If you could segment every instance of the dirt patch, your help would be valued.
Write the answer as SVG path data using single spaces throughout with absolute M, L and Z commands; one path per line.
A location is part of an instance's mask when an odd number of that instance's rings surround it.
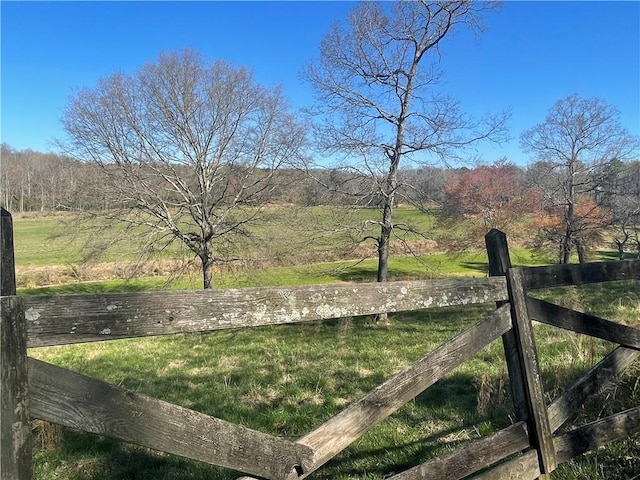
M 120 279 L 127 279 L 139 277 L 168 277 L 180 271 L 187 272 L 184 262 L 176 260 L 163 260 L 145 263 L 123 262 L 92 263 L 61 265 L 37 266 L 16 266 L 16 286 L 30 288 L 44 286 L 57 285 L 81 282 L 102 281 Z

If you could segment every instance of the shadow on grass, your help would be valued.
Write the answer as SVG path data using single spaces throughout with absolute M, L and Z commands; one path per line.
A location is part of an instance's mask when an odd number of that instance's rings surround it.
M 36 451 L 35 460 L 34 478 L 44 479 L 53 478 L 63 478 L 67 480 L 140 480 L 144 479 L 155 480 L 230 480 L 240 477 L 232 471 L 166 454 L 103 437 L 70 430 L 64 430 L 61 447 L 55 451 L 55 457 L 64 458 L 53 475 L 38 468 L 39 460 L 53 461 L 49 458 L 53 452 Z
M 423 392 L 393 415 L 386 422 L 392 425 L 376 427 L 346 451 L 340 454 L 318 473 L 319 477 L 328 479 L 337 476 L 349 476 L 360 477 L 364 474 L 382 478 L 399 473 L 463 446 L 476 439 L 491 433 L 510 424 L 508 408 L 501 408 L 487 415 L 478 415 L 477 410 L 478 389 L 473 376 L 468 374 L 455 373 L 442 379 Z
M 509 397 L 485 416 L 477 414 L 476 400 L 478 392 L 470 375 L 454 374 L 438 382 L 393 416 L 400 423 L 408 425 L 423 425 L 422 430 L 429 430 L 429 422 L 447 424 L 457 423 L 455 427 L 443 428 L 435 433 L 417 439 L 405 440 L 405 435 L 395 439 L 391 435 L 387 442 L 378 441 L 378 446 L 370 448 L 352 448 L 342 453 L 317 474 L 323 478 L 331 478 L 337 475 L 360 477 L 364 474 L 379 478 L 391 476 L 463 447 L 476 439 L 487 436 L 510 425 L 512 416 Z M 562 472 L 570 472 L 561 478 L 571 479 L 586 478 L 628 479 L 640 470 L 640 434 L 634 433 L 629 437 L 618 440 L 590 455 L 582 455 L 562 466 Z M 566 423 L 566 431 L 636 406 L 640 400 L 637 381 L 640 365 L 636 364 L 600 392 L 591 396 L 582 409 L 574 410 Z M 543 372 L 548 384 L 555 382 L 548 376 L 553 375 L 567 379 L 577 379 L 582 377 L 588 368 L 567 368 Z M 597 464 L 608 464 L 605 477 L 597 476 L 603 471 Z M 417 409 L 423 409 L 421 418 L 412 413 Z M 593 463 L 594 456 L 599 459 Z
M 380 476 L 396 473 L 421 463 L 445 450 L 466 443 L 442 438 L 455 437 L 455 433 L 463 429 L 473 429 L 477 418 L 474 413 L 476 392 L 470 375 L 455 375 L 440 381 L 392 416 L 394 423 L 389 427 L 382 424 L 314 474 L 312 478 L 329 478 L 349 475 L 360 476 L 364 473 Z M 57 470 L 59 475 L 68 480 L 90 479 L 95 480 L 136 479 L 179 480 L 235 480 L 241 475 L 234 471 L 168 455 L 103 437 L 64 429 L 62 442 L 55 455 L 65 460 Z M 419 436 L 425 422 L 439 423 L 456 426 L 437 429 L 436 433 L 415 440 L 399 442 L 396 431 L 399 424 L 416 429 L 412 437 Z M 232 421 L 246 417 L 250 412 L 238 410 L 237 405 L 232 402 L 221 408 L 219 404 L 214 409 L 224 418 Z M 288 407 L 277 401 L 270 405 L 262 407 L 252 415 L 271 417 L 269 412 L 287 410 L 292 416 L 299 407 Z M 326 413 L 306 411 L 312 423 L 309 431 L 321 424 Z M 51 462 L 51 452 L 38 452 L 35 459 Z M 272 425 L 274 431 L 279 429 L 276 425 Z M 306 430 L 295 437 L 305 435 Z M 300 421 L 292 418 L 293 424 Z M 36 478 L 46 478 L 41 475 Z
M 338 280 L 345 282 L 376 282 L 377 269 L 375 267 L 359 266 L 350 266 L 350 267 L 338 270 L 335 273 Z
M 488 274 L 488 266 L 487 262 L 472 262 L 466 261 L 468 262 L 462 262 L 461 265 L 462 266 L 466 269 L 482 273 L 483 274 Z
M 618 251 L 613 250 L 597 250 L 597 255 L 603 259 L 601 260 L 608 261 L 618 261 L 620 260 Z M 640 259 L 640 253 L 632 253 L 626 252 L 624 255 L 624 260 L 629 260 Z
M 149 291 L 151 286 L 147 283 L 131 282 L 118 281 L 110 282 L 98 282 L 78 283 L 43 287 L 27 288 L 22 288 L 18 289 L 18 295 L 47 295 L 70 294 L 86 294 L 109 293 L 120 293 Z
M 120 350 L 92 345 L 61 351 L 59 361 L 88 375 L 94 375 L 121 386 L 264 432 L 293 440 L 309 432 L 390 377 L 393 370 L 383 370 L 384 362 L 397 359 L 396 370 L 420 357 L 481 318 L 494 305 L 481 305 L 465 308 L 451 308 L 403 313 L 390 316 L 390 325 L 368 326 L 363 318 L 225 331 L 208 334 L 177 335 L 155 339 L 141 339 L 104 343 L 123 344 Z M 500 384 L 496 365 L 503 360 L 498 349 L 481 351 L 469 373 L 456 371 L 429 388 L 363 437 L 311 478 L 321 478 L 371 475 L 376 478 L 403 471 L 482 435 L 486 435 L 509 424 L 509 399 L 504 395 L 483 414 L 478 413 L 479 376 L 492 368 L 490 389 Z M 158 479 L 163 480 L 233 480 L 240 475 L 234 472 L 93 436 L 67 431 L 57 452 L 38 452 L 39 469 L 49 463 L 47 474 L 38 474 L 35 478 L 63 478 L 70 480 Z M 581 375 L 567 366 L 548 371 L 543 358 L 543 374 L 549 389 L 557 386 L 554 375 L 571 381 Z M 605 291 L 601 294 L 611 299 L 611 292 Z
M 487 414 L 479 414 L 477 406 L 479 389 L 475 375 L 455 372 L 436 383 L 368 433 L 314 474 L 311 478 L 361 477 L 382 478 L 405 470 L 460 447 L 479 437 L 488 435 L 510 424 L 510 400 L 506 395 L 499 404 L 491 406 Z M 234 480 L 240 475 L 233 471 L 151 451 L 145 448 L 125 444 L 97 436 L 65 430 L 62 444 L 55 456 L 64 460 L 57 471 L 62 469 L 61 478 L 72 480 L 156 479 L 161 480 Z M 248 407 L 231 395 L 225 396 L 225 390 L 217 390 L 209 375 L 172 375 L 159 380 L 158 389 L 171 384 L 179 397 L 181 390 L 201 390 L 191 408 L 276 435 L 294 440 L 312 430 L 342 409 L 333 402 L 319 403 L 296 398 L 296 393 L 269 398 Z M 575 422 L 582 424 L 598 416 L 607 415 L 633 406 L 638 403 L 637 368 L 609 390 L 604 392 Z M 552 371 L 542 369 L 546 382 L 553 384 L 555 376 L 565 378 L 568 383 L 582 375 L 586 369 L 570 367 L 556 368 Z M 256 382 L 264 372 L 255 372 L 248 366 L 237 371 L 228 382 Z M 379 374 L 366 379 L 361 386 L 366 392 L 384 380 Z M 48 452 L 39 452 L 40 462 L 55 462 Z M 634 455 L 640 455 L 640 445 L 628 447 Z M 342 380 L 362 382 L 362 378 L 356 375 Z M 138 382 L 138 378 L 124 379 L 123 383 Z M 615 454 L 597 453 L 610 456 L 615 461 Z M 612 390 L 616 392 L 615 398 L 610 397 Z M 205 391 L 210 391 L 210 395 L 201 395 Z M 311 379 L 301 379 L 303 384 Z
M 494 414 L 478 415 L 476 406 L 477 390 L 472 375 L 455 373 L 438 382 L 417 397 L 315 473 L 311 478 L 321 479 L 355 477 L 382 478 L 401 472 L 462 447 L 474 440 L 488 435 L 510 424 L 508 407 L 510 400 L 506 397 L 504 409 Z M 56 470 L 61 479 L 76 480 L 153 479 L 160 480 L 236 480 L 241 473 L 152 451 L 148 449 L 100 437 L 67 430 L 57 456 L 64 458 L 63 465 Z M 622 479 L 637 470 L 640 453 L 640 439 L 637 435 L 589 456 L 579 457 L 572 463 L 562 467 L 567 479 L 580 478 L 602 478 L 596 475 L 598 464 L 607 464 L 607 478 Z M 639 399 L 635 384 L 637 368 L 611 388 L 619 392 L 612 402 L 610 389 L 597 396 L 572 423 L 579 424 L 634 406 Z M 288 407 L 277 401 L 258 410 L 252 415 L 263 416 Z M 307 412 L 313 422 L 310 430 L 321 424 L 323 420 L 317 412 Z M 567 372 L 554 372 L 567 378 L 581 375 L 576 369 L 567 367 Z M 36 458 L 52 460 L 39 452 Z M 579 470 L 583 476 L 572 474 L 572 470 Z M 230 402 L 227 413 L 235 408 Z M 594 455 L 598 456 L 598 462 L 591 461 Z M 248 412 L 237 412 L 240 418 Z M 293 440 L 307 431 L 298 434 Z

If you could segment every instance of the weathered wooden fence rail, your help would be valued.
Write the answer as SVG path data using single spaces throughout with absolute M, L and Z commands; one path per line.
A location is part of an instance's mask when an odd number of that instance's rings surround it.
M 606 443 L 640 431 L 640 406 L 559 435 L 554 434 L 586 399 L 637 359 L 640 354 L 640 332 L 636 329 L 537 300 L 527 296 L 528 289 L 592 282 L 640 279 L 640 261 L 515 269 L 511 268 L 504 234 L 493 230 L 487 237 L 491 277 L 479 279 L 395 282 L 386 284 L 346 284 L 284 288 L 260 288 L 202 291 L 83 295 L 15 296 L 10 215 L 3 211 L 2 238 L 1 356 L 2 360 L 2 447 L 1 480 L 31 480 L 30 419 L 35 418 L 126 441 L 169 453 L 237 470 L 259 478 L 292 480 L 307 477 L 373 427 L 500 336 L 504 344 L 514 404 L 515 424 L 489 437 L 480 439 L 459 450 L 394 475 L 393 480 L 474 478 L 521 479 L 545 478 L 559 464 Z M 126 338 L 313 321 L 341 317 L 496 302 L 496 311 L 412 364 L 297 441 L 286 440 L 126 390 L 80 374 L 27 357 L 27 348 Z M 545 402 L 531 319 L 612 341 L 621 345 L 548 406 Z
M 28 336 L 28 347 L 36 347 L 180 333 L 202 332 L 226 329 L 303 322 L 350 316 L 360 316 L 384 311 L 397 312 L 439 307 L 483 303 L 507 299 L 507 294 L 504 279 L 498 278 L 362 284 L 305 286 L 292 288 L 276 287 L 214 290 L 38 296 L 23 296 L 21 300 L 25 313 Z

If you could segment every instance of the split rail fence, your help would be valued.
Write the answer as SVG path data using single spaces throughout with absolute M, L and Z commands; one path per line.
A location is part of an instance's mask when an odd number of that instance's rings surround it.
M 559 435 L 558 430 L 585 400 L 640 356 L 640 330 L 531 298 L 526 292 L 539 288 L 621 280 L 640 280 L 640 261 L 628 261 L 511 269 L 505 234 L 494 229 L 486 236 L 491 275 L 487 278 L 395 282 L 384 284 L 346 284 L 284 288 L 255 288 L 220 290 L 37 296 L 16 296 L 11 215 L 2 211 L 1 381 L 1 480 L 30 480 L 32 476 L 30 420 L 39 419 L 243 472 L 248 476 L 272 480 L 301 479 L 311 474 L 373 427 L 500 336 L 504 345 L 516 420 L 511 426 L 456 451 L 396 474 L 391 480 L 428 479 L 545 479 L 563 461 L 640 431 L 640 405 Z M 498 306 L 491 314 L 389 379 L 308 434 L 293 442 L 143 395 L 26 356 L 28 348 L 137 337 L 311 321 L 384 312 L 394 312 L 493 302 Z M 531 319 L 614 342 L 620 345 L 552 403 L 546 405 Z

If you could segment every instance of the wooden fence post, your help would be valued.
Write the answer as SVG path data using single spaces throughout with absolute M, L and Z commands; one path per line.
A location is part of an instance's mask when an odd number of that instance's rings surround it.
M 0 206 L 0 242 L 0 296 L 16 295 L 15 261 L 14 257 L 13 224 L 11 214 Z
M 528 422 L 531 443 L 537 450 L 541 475 L 539 479 L 549 479 L 548 475 L 555 469 L 557 464 L 552 433 L 547 412 L 532 326 L 527 309 L 525 288 L 521 270 L 511 268 L 506 235 L 493 228 L 485 237 L 489 259 L 490 275 L 506 275 L 509 300 L 511 304 L 512 330 L 503 336 L 504 348 L 508 366 L 515 411 L 518 418 L 521 414 Z
M 514 412 L 517 421 L 526 421 L 528 418 L 528 409 L 523 380 L 524 378 L 520 362 L 515 334 L 513 328 L 506 333 L 502 337 L 510 384 L 510 388 L 514 406 Z M 496 229 L 492 229 L 486 234 L 485 239 L 489 265 L 489 276 L 506 276 L 506 273 L 511 266 L 506 234 Z M 497 308 L 508 302 L 497 302 Z
M 16 296 L 16 290 L 12 218 L 9 212 L 0 206 L 0 295 L 10 297 L 3 299 L 0 314 L 0 406 L 1 410 L 0 427 L 0 480 L 32 480 L 31 430 L 27 389 L 28 384 L 27 369 L 27 336 L 23 306 L 20 298 Z
M 532 325 L 528 312 L 522 270 L 512 268 L 507 271 L 507 284 L 510 301 L 513 326 L 524 377 L 525 393 L 529 410 L 529 427 L 531 443 L 537 448 L 541 474 L 540 479 L 548 479 L 550 473 L 556 468 L 557 463 L 552 433 L 549 420 L 533 332 Z

